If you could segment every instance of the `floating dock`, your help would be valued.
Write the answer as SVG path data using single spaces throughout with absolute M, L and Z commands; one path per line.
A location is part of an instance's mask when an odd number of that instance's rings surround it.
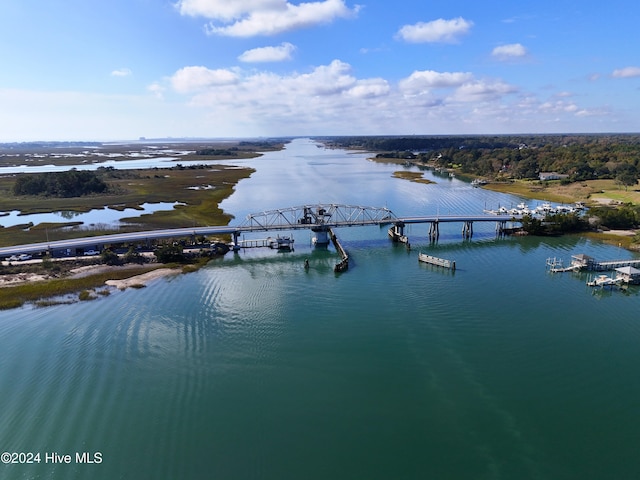
M 294 241 L 293 237 L 283 236 L 278 236 L 276 237 L 269 237 L 262 239 L 239 240 L 234 246 L 235 250 L 247 248 L 259 248 L 266 247 L 279 250 L 288 251 L 292 250 Z
M 572 264 L 572 265 L 565 267 L 562 260 L 555 257 L 551 258 L 547 258 L 546 263 L 547 268 L 550 272 L 554 273 L 558 273 L 572 271 L 576 272 L 580 270 L 580 268 Z
M 419 262 L 427 263 L 433 265 L 449 269 L 454 270 L 456 269 L 456 265 L 455 261 L 440 258 L 429 255 L 420 252 L 418 258 Z

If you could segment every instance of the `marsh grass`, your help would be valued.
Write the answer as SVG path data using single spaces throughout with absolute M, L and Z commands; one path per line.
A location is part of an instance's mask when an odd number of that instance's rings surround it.
M 123 219 L 127 224 L 114 229 L 104 225 L 88 229 L 76 222 L 44 223 L 33 226 L 28 224 L 0 229 L 0 246 L 43 242 L 138 230 L 216 225 L 226 225 L 233 217 L 225 213 L 218 207 L 219 203 L 233 192 L 234 187 L 241 179 L 249 177 L 255 170 L 248 168 L 240 168 L 223 165 L 212 165 L 205 168 L 193 168 L 153 169 L 121 172 L 116 171 L 111 178 L 105 178 L 113 194 L 68 198 L 47 198 L 36 196 L 15 197 L 11 192 L 14 177 L 0 178 L 0 199 L 4 210 L 20 210 L 23 214 L 62 211 L 75 211 L 82 212 L 105 207 L 121 210 L 125 208 L 139 208 L 142 203 L 175 202 L 184 203 L 170 210 Z M 213 189 L 207 190 L 190 188 L 201 185 L 213 185 Z
M 78 295 L 78 299 L 81 301 L 95 300 L 97 297 L 93 295 L 91 291 L 87 290 L 82 290 Z
M 413 182 L 427 184 L 432 184 L 437 182 L 427 179 L 423 178 L 423 172 L 400 171 L 396 171 L 393 173 L 393 177 L 398 178 L 405 179 Z
M 634 242 L 634 237 L 632 236 L 611 234 L 604 232 L 587 232 L 583 234 L 583 235 L 590 239 L 594 240 L 598 240 L 608 244 L 618 246 L 625 249 L 632 250 L 636 250 L 636 251 L 640 249 L 640 244 Z
M 29 302 L 37 302 L 41 307 L 45 298 L 49 302 L 58 297 L 79 292 L 79 297 L 85 297 L 89 291 L 103 286 L 108 279 L 119 280 L 133 277 L 165 266 L 156 264 L 152 266 L 143 266 L 124 269 L 120 270 L 116 268 L 109 271 L 78 278 L 66 278 L 35 282 L 0 288 L 0 310 L 10 309 L 19 307 Z

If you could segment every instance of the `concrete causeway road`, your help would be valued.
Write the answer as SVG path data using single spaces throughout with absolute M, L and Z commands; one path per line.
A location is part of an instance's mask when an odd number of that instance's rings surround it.
M 29 244 L 4 247 L 0 248 L 0 257 L 8 257 L 16 254 L 29 253 L 38 253 L 50 250 L 62 250 L 75 248 L 94 247 L 98 245 L 133 242 L 137 242 L 161 238 L 182 237 L 206 235 L 215 235 L 230 234 L 237 231 L 239 227 L 227 226 L 214 226 L 212 227 L 201 227 L 157 230 L 104 235 Z

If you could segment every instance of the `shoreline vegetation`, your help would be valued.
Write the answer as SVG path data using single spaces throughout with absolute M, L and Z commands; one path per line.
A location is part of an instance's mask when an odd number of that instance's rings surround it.
M 117 228 L 100 224 L 84 225 L 79 222 L 24 224 L 0 229 L 0 246 L 137 230 L 227 224 L 234 218 L 219 209 L 220 202 L 232 194 L 236 184 L 253 173 L 254 169 L 228 164 L 199 164 L 184 166 L 181 162 L 236 160 L 259 157 L 263 152 L 283 149 L 286 139 L 249 142 L 205 142 L 155 141 L 121 144 L 58 142 L 39 142 L 24 144 L 0 144 L 0 167 L 26 165 L 79 165 L 107 160 L 119 161 L 165 157 L 175 158 L 167 167 L 136 170 L 120 170 L 110 167 L 95 169 L 95 184 L 107 186 L 82 196 L 55 196 L 55 185 L 47 184 L 47 195 L 31 194 L 14 195 L 15 179 L 34 174 L 12 174 L 0 176 L 0 197 L 4 211 L 18 210 L 23 214 L 59 211 L 84 212 L 99 208 L 122 210 L 126 208 L 140 209 L 143 203 L 178 202 L 174 209 L 125 219 Z M 483 188 L 528 198 L 567 204 L 583 202 L 593 209 L 627 210 L 631 226 L 604 225 L 596 231 L 579 232 L 589 237 L 637 250 L 640 196 L 637 182 L 640 177 L 640 135 L 541 135 L 537 136 L 347 137 L 315 138 L 327 147 L 373 152 L 372 161 L 430 169 L 468 181 L 483 179 Z M 111 289 L 140 288 L 157 278 L 196 270 L 208 262 L 207 258 L 185 263 L 108 266 L 97 258 L 55 270 L 14 264 L 10 269 L 0 266 L 0 309 L 18 307 L 27 303 L 42 306 L 63 302 L 90 300 L 110 293 Z M 396 170 L 393 177 L 423 184 L 436 183 L 423 177 L 423 172 Z M 544 169 L 559 173 L 563 179 L 542 181 L 537 177 Z M 32 189 L 37 183 L 21 181 Z
M 395 171 L 392 176 L 396 178 L 406 179 L 413 182 L 427 184 L 432 184 L 436 182 L 428 179 L 423 178 L 423 172 L 422 172 Z
M 60 165 L 71 166 L 108 160 L 118 161 L 175 157 L 165 168 L 122 170 L 109 166 L 78 175 L 21 173 L 0 176 L 0 196 L 3 212 L 18 210 L 21 214 L 46 213 L 57 211 L 85 212 L 95 209 L 107 208 L 121 211 L 126 208 L 141 209 L 141 204 L 165 202 L 178 203 L 173 209 L 123 219 L 117 227 L 100 224 L 84 225 L 80 222 L 40 223 L 36 225 L 27 223 L 10 227 L 0 227 L 0 246 L 6 246 L 138 230 L 189 227 L 197 225 L 227 225 L 234 217 L 219 209 L 219 203 L 230 195 L 239 181 L 249 177 L 256 170 L 236 165 L 212 163 L 219 160 L 238 160 L 260 157 L 262 152 L 283 149 L 284 139 L 249 142 L 155 142 L 121 145 L 80 142 L 42 142 L 11 144 L 0 144 L 0 167 Z M 17 263 L 0 265 L 0 309 L 16 308 L 28 303 L 39 306 L 90 300 L 110 294 L 111 289 L 140 288 L 159 277 L 195 271 L 207 263 L 210 256 L 166 264 L 161 263 L 106 265 L 100 256 L 75 260 Z M 86 181 L 86 177 L 97 185 L 105 185 L 86 195 L 73 196 Z M 209 239 L 214 243 L 228 239 Z M 43 191 L 40 195 L 36 190 L 40 185 Z M 185 167 L 181 162 L 193 163 Z

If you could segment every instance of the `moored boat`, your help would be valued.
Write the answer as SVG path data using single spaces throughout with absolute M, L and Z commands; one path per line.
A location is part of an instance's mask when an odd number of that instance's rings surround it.
M 273 249 L 284 250 L 292 250 L 293 248 L 294 238 L 287 236 L 280 237 L 282 236 L 278 236 L 275 238 L 270 237 L 267 239 L 269 243 L 269 247 Z

